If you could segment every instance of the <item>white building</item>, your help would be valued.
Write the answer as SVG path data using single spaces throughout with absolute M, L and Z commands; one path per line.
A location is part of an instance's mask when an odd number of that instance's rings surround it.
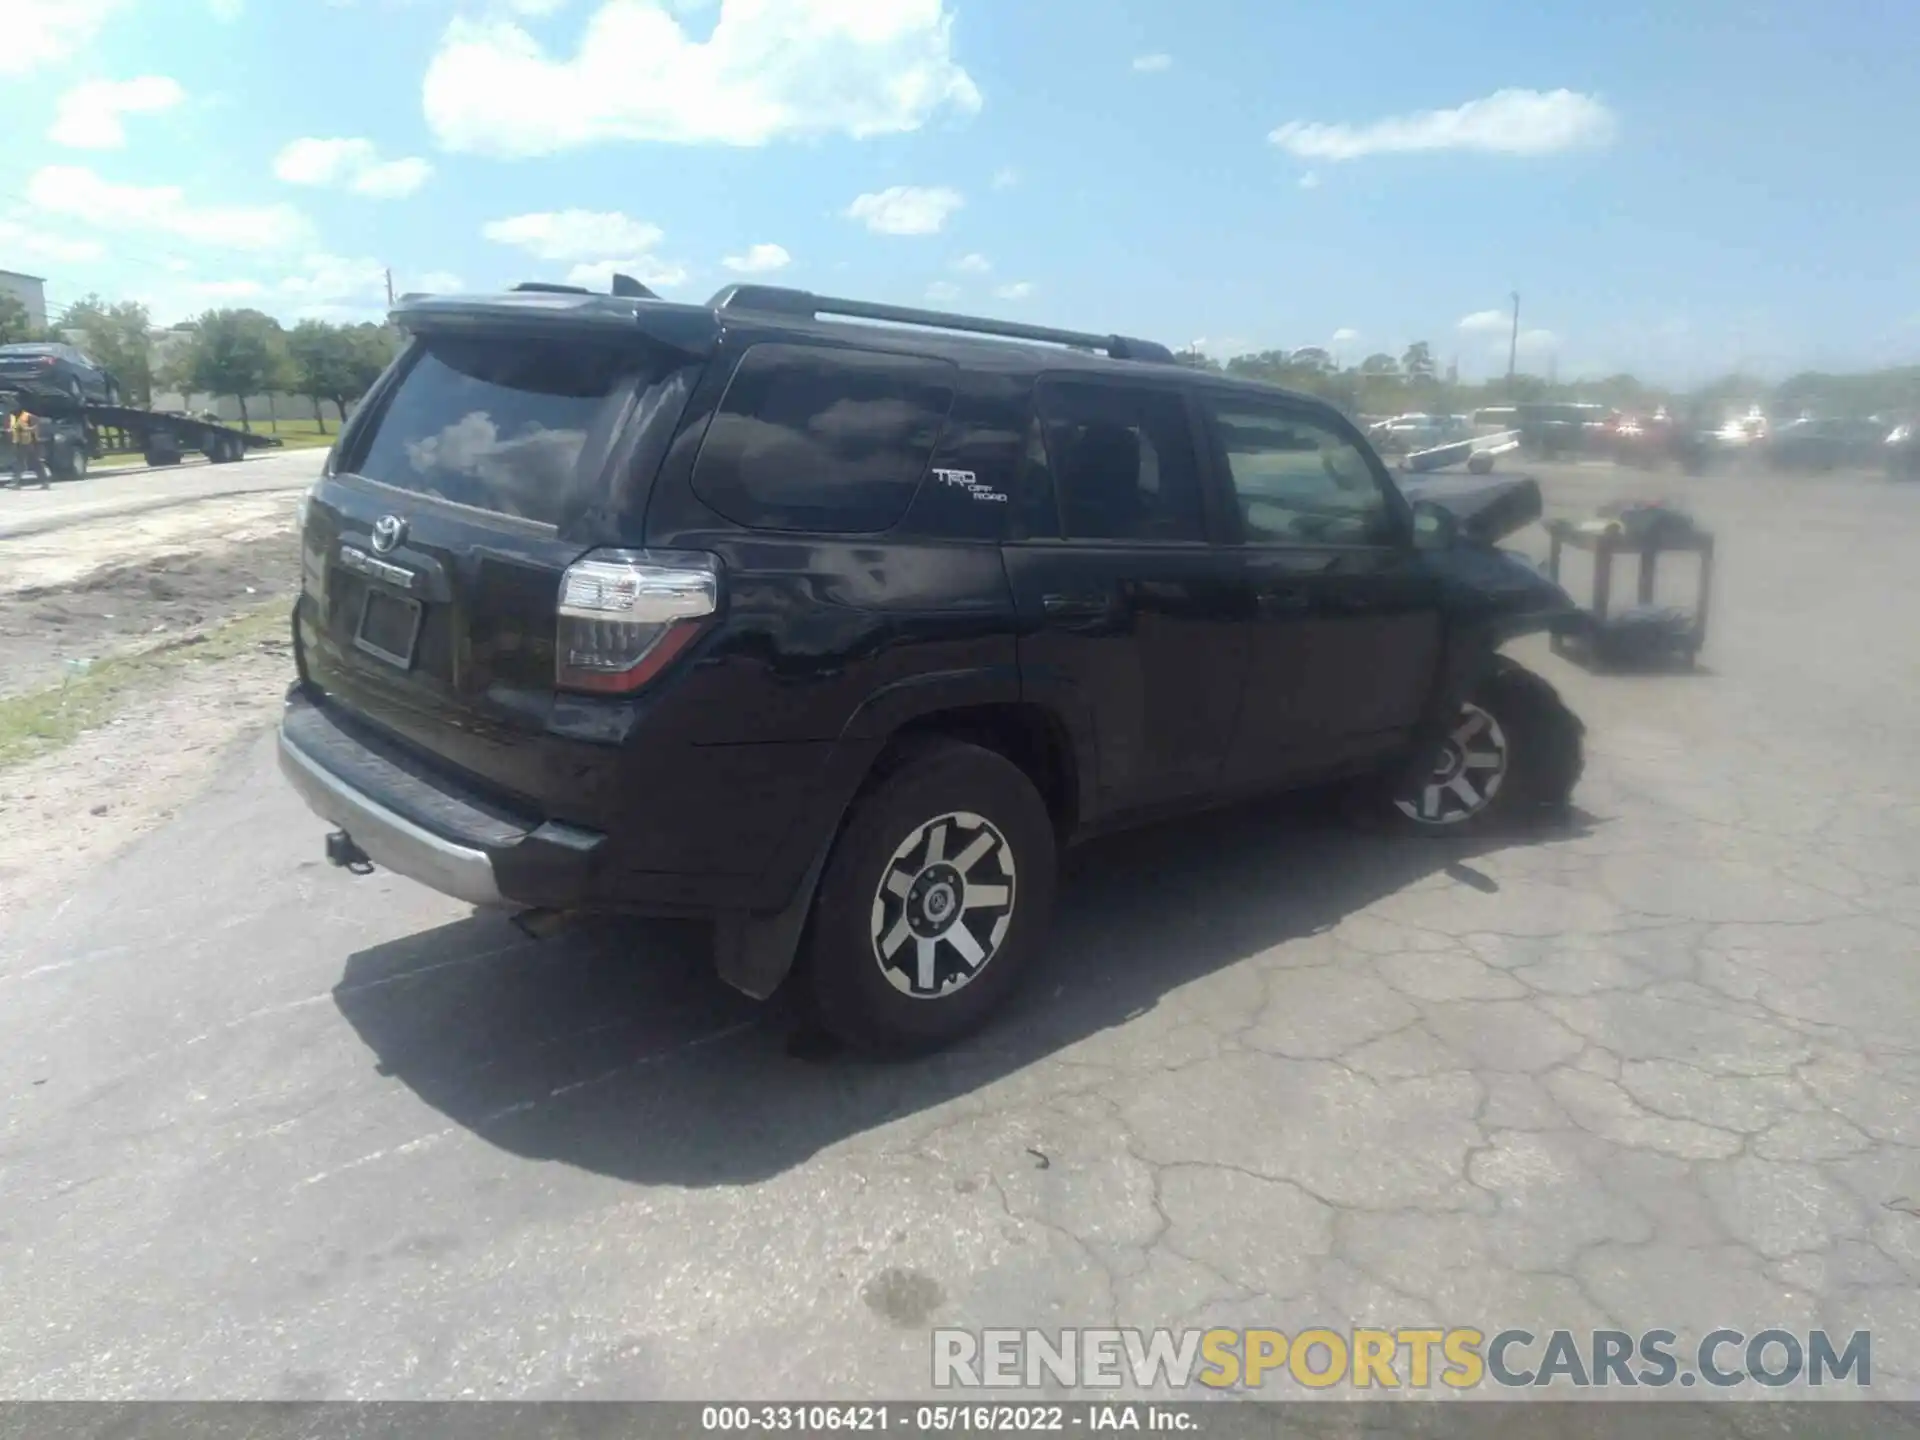
M 0 293 L 8 294 L 19 300 L 26 310 L 35 328 L 45 327 L 47 320 L 44 278 L 27 274 L 0 269 Z

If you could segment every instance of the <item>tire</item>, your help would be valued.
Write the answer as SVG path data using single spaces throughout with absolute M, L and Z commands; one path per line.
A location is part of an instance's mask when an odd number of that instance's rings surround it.
M 1056 884 L 1058 841 L 1044 801 L 1026 774 L 997 752 L 951 740 L 935 740 L 900 751 L 856 804 L 828 860 L 802 963 L 819 1020 L 829 1032 L 856 1049 L 887 1056 L 920 1053 L 948 1045 L 980 1026 L 1013 992 L 1046 933 Z
M 1457 836 L 1493 830 L 1522 820 L 1547 818 L 1566 811 L 1584 768 L 1584 726 L 1547 681 L 1500 655 L 1470 698 L 1433 774 L 1389 798 L 1390 818 L 1403 830 L 1424 835 Z

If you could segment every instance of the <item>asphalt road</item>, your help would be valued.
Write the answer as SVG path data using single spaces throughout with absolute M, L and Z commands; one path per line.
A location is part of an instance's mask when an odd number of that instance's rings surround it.
M 0 1257 L 0 1394 L 15 1397 L 657 1397 L 925 1394 L 931 1325 L 1425 1325 L 1872 1330 L 1874 1394 L 1920 1396 L 1920 783 L 1913 761 L 1920 487 L 1834 481 L 1678 481 L 1721 536 L 1715 628 L 1702 674 L 1601 679 L 1526 648 L 1590 722 L 1591 761 L 1572 830 L 1486 848 L 1384 840 L 1279 811 L 1245 813 L 1124 838 L 1078 860 L 1049 959 L 1012 1014 L 963 1050 L 907 1067 L 821 1055 L 778 1006 L 760 1010 L 716 986 L 672 931 L 608 929 L 537 943 L 387 876 L 353 879 L 320 863 L 321 830 L 276 778 L 264 737 L 235 754 L 212 790 L 122 857 L 0 928 Z M 1586 469 L 1552 477 L 1557 509 L 1649 483 Z
M 327 451 L 308 448 L 265 453 L 233 464 L 141 469 L 131 473 L 102 471 L 77 481 L 55 482 L 46 490 L 0 490 L 0 539 L 32 535 L 83 521 L 147 512 L 216 497 L 303 488 L 316 480 Z

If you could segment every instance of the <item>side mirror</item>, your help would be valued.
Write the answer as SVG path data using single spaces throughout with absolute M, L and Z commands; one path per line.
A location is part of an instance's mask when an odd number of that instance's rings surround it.
M 1413 536 L 1416 547 L 1426 549 L 1444 549 L 1452 547 L 1459 541 L 1459 527 L 1457 517 L 1450 509 L 1431 500 L 1421 499 L 1412 503 Z

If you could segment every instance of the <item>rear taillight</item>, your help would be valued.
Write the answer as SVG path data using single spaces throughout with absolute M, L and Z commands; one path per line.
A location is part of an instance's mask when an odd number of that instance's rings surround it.
M 598 550 L 570 566 L 560 586 L 556 644 L 556 684 L 561 689 L 599 693 L 628 693 L 643 687 L 690 645 L 718 613 L 720 572 L 714 556 L 696 552 Z
M 38 363 L 41 368 L 52 368 L 56 363 L 55 357 L 47 356 L 39 359 Z

